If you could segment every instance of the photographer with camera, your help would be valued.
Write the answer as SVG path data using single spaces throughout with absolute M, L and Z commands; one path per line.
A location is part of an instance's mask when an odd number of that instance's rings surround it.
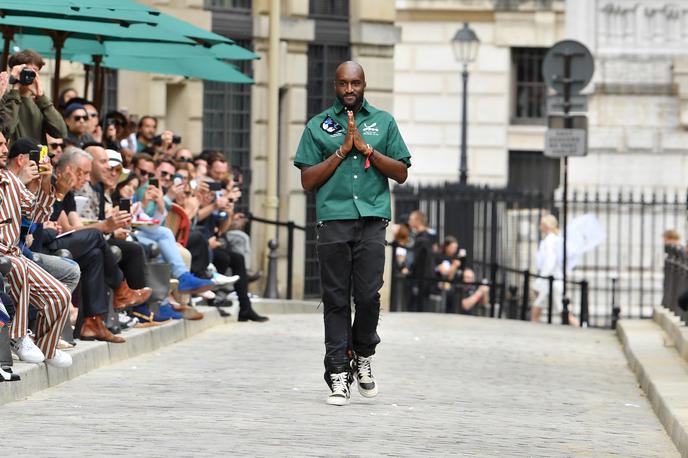
M 8 62 L 9 72 L 0 72 L 0 94 L 3 94 L 0 104 L 0 110 L 8 119 L 9 139 L 14 140 L 24 137 L 38 139 L 42 144 L 46 144 L 46 133 L 53 137 L 64 138 L 67 134 L 67 128 L 60 114 L 48 96 L 44 94 L 39 73 L 44 64 L 42 57 L 35 51 L 28 49 L 11 55 Z

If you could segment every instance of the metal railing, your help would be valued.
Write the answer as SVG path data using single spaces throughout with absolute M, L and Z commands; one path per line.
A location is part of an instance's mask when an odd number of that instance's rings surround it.
M 573 191 L 568 199 L 569 222 L 584 214 L 594 214 L 608 236 L 598 247 L 583 256 L 571 275 L 571 280 L 588 282 L 590 326 L 611 327 L 615 318 L 615 311 L 621 303 L 623 318 L 648 318 L 652 316 L 653 305 L 660 303 L 662 296 L 662 279 L 664 264 L 661 234 L 668 229 L 674 229 L 679 233 L 687 233 L 686 206 L 688 200 L 685 193 L 660 190 L 642 192 L 610 191 Z M 562 203 L 560 197 L 508 189 L 466 186 L 455 183 L 447 183 L 436 186 L 398 186 L 394 188 L 395 222 L 402 222 L 414 210 L 421 210 L 428 216 L 428 227 L 436 229 L 438 242 L 442 242 L 449 235 L 456 236 L 461 247 L 467 250 L 469 266 L 475 259 L 488 263 L 476 275 L 492 280 L 491 264 L 502 266 L 521 272 L 525 270 L 535 272 L 535 255 L 541 238 L 538 229 L 540 218 L 548 213 L 560 216 Z M 579 303 L 578 291 L 571 293 L 571 300 Z M 520 284 L 519 280 L 507 278 L 506 284 Z M 507 277 L 516 275 L 507 273 Z
M 298 225 L 293 221 L 280 221 L 261 218 L 249 213 L 247 216 L 250 221 L 287 228 L 287 266 L 286 299 L 293 299 L 293 275 L 294 253 L 294 230 L 306 231 L 306 227 Z M 277 272 L 275 263 L 277 259 L 276 252 L 278 245 L 272 241 L 269 245 L 271 251 L 269 255 L 273 267 L 268 269 L 268 278 L 266 279 L 267 285 L 266 290 L 277 291 Z
M 684 322 L 688 323 L 688 254 L 683 246 L 676 246 L 666 245 L 665 248 L 666 255 L 664 269 L 664 282 L 663 295 L 661 305 L 675 313 Z
M 474 269 L 477 278 L 482 279 L 474 282 L 463 282 L 462 275 L 457 274 L 454 279 L 449 280 L 439 275 L 429 277 L 419 278 L 403 274 L 394 254 L 398 245 L 391 242 L 392 253 L 391 258 L 392 279 L 390 299 L 390 311 L 426 311 L 445 312 L 449 309 L 459 310 L 455 307 L 449 307 L 446 303 L 448 287 L 452 289 L 458 303 L 462 300 L 467 287 L 484 285 L 490 287 L 489 302 L 484 309 L 478 309 L 477 314 L 494 318 L 529 320 L 533 301 L 532 287 L 534 279 L 544 279 L 548 281 L 549 290 L 546 314 L 548 325 L 555 322 L 554 302 L 556 298 L 553 293 L 555 278 L 541 276 L 526 270 L 518 270 L 496 264 L 491 264 L 475 260 L 470 267 Z M 581 328 L 590 326 L 589 293 L 589 282 L 584 279 L 566 281 L 572 299 L 568 310 L 579 318 Z M 417 310 L 409 304 L 412 299 L 411 290 L 419 280 L 435 286 L 431 291 L 426 303 L 431 304 L 426 310 Z M 611 326 L 615 326 L 619 313 L 618 308 L 612 305 L 613 312 Z M 562 307 L 560 318 L 564 323 L 564 311 Z

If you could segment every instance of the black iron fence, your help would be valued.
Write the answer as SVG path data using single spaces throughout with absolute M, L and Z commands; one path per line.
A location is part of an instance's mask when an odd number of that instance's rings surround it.
M 684 322 L 688 322 L 688 254 L 683 246 L 674 246 L 666 245 L 665 250 L 666 254 L 664 268 L 664 284 L 662 301 L 662 305 L 675 313 Z
M 686 234 L 686 196 L 677 192 L 661 191 L 621 191 L 575 191 L 568 197 L 569 222 L 584 214 L 594 214 L 606 232 L 606 240 L 582 257 L 569 279 L 578 284 L 586 283 L 590 326 L 610 327 L 614 319 L 614 308 L 620 308 L 620 316 L 626 318 L 650 318 L 653 306 L 661 302 L 663 291 L 664 256 L 662 234 L 667 228 Z M 440 243 L 448 234 L 457 237 L 462 248 L 467 250 L 466 264 L 475 270 L 476 278 L 488 280 L 492 285 L 503 285 L 503 296 L 508 297 L 510 288 L 516 287 L 520 302 L 532 302 L 532 293 L 523 287 L 523 272 L 536 272 L 535 256 L 540 238 L 538 226 L 542 215 L 549 213 L 559 216 L 563 202 L 559 196 L 546 196 L 541 193 L 459 185 L 455 182 L 438 186 L 398 186 L 394 188 L 395 222 L 403 221 L 413 210 L 421 210 L 428 216 L 429 226 L 435 229 Z M 575 287 L 568 293 L 573 304 L 581 304 L 581 287 Z

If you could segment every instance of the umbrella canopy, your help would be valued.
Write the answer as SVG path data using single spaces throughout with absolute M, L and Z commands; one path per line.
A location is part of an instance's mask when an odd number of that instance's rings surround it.
M 206 80 L 230 83 L 241 83 L 250 84 L 254 82 L 251 78 L 243 74 L 232 65 L 212 58 L 192 57 L 181 59 L 154 57 L 105 56 L 100 65 L 106 68 L 175 75 Z M 91 56 L 83 55 L 73 55 L 72 60 L 88 64 L 93 64 Z
M 71 60 L 95 65 L 97 74 L 100 65 L 111 68 L 179 75 L 219 81 L 242 83 L 253 83 L 251 79 L 220 60 L 245 60 L 259 58 L 256 54 L 238 46 L 229 38 L 211 32 L 131 0 L 31 0 L 30 4 L 17 0 L 0 0 L 0 30 L 5 38 L 4 59 L 9 55 L 9 40 L 13 38 L 16 47 L 33 49 L 56 60 L 55 77 L 53 81 L 53 96 L 56 96 L 59 83 L 59 63 L 63 56 Z

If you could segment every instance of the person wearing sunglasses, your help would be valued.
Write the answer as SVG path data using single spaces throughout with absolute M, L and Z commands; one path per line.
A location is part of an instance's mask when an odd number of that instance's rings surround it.
M 82 148 L 85 143 L 90 143 L 94 142 L 93 136 L 89 132 L 89 115 L 84 105 L 77 103 L 73 103 L 68 105 L 64 112 L 64 117 L 69 131 L 66 137 L 69 141 L 79 148 Z
M 52 166 L 55 166 L 64 152 L 65 146 L 64 140 L 61 138 L 56 138 L 46 134 L 46 141 L 48 148 L 48 154 L 50 158 Z
M 0 96 L 4 94 L 0 106 L 0 110 L 8 119 L 9 140 L 13 141 L 23 137 L 36 139 L 42 144 L 46 143 L 46 133 L 52 136 L 64 138 L 67 133 L 67 128 L 63 119 L 51 100 L 44 92 L 39 73 L 45 63 L 41 55 L 31 49 L 26 49 L 11 55 L 8 61 L 9 72 L 0 72 Z M 20 84 L 22 71 L 34 73 L 33 81 L 29 84 Z

